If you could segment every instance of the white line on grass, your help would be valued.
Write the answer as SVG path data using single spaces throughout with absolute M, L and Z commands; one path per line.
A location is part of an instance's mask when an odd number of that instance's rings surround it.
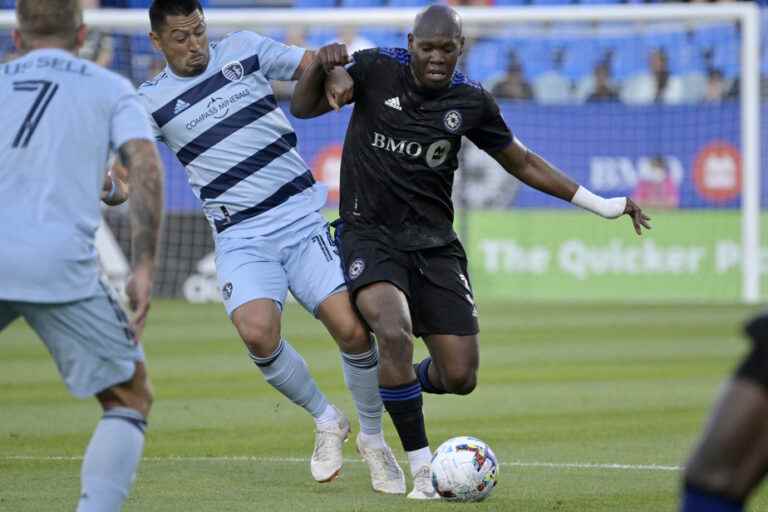
M 595 469 L 641 471 L 681 471 L 679 466 L 648 464 L 643 465 L 607 463 L 569 463 L 535 462 L 511 461 L 513 462 L 501 462 L 501 466 L 518 467 L 535 467 L 559 469 Z M 185 462 L 247 462 L 270 463 L 308 463 L 309 459 L 301 458 L 279 457 L 231 456 L 214 456 L 206 457 L 184 456 L 167 456 L 163 457 L 143 457 L 144 462 L 164 462 L 168 461 Z M 82 456 L 43 456 L 11 455 L 9 456 L 0 456 L 0 460 L 9 461 L 82 461 Z M 361 459 L 346 459 L 345 462 L 354 463 L 362 463 Z

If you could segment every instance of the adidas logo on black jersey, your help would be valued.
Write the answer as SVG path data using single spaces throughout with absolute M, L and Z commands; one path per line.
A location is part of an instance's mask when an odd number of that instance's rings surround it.
M 178 114 L 186 109 L 190 106 L 190 104 L 181 99 L 178 99 L 174 107 L 174 114 Z
M 399 101 L 399 97 L 394 97 L 385 101 L 384 104 L 392 108 L 397 110 L 402 111 L 402 109 Z

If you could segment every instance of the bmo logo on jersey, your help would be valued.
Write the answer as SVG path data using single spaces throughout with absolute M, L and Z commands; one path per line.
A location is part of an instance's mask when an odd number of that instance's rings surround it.
M 423 150 L 422 146 L 417 142 L 405 140 L 397 140 L 379 133 L 378 132 L 374 132 L 373 140 L 371 145 L 376 148 L 383 149 L 387 151 L 406 155 L 413 158 L 417 158 L 422 154 Z
M 414 159 L 418 158 L 424 154 L 427 165 L 431 168 L 436 167 L 444 163 L 448 156 L 451 148 L 451 142 L 444 139 L 436 141 L 429 145 L 425 153 L 422 146 L 419 142 L 404 140 L 398 140 L 374 131 L 371 145 L 375 148 L 407 156 Z

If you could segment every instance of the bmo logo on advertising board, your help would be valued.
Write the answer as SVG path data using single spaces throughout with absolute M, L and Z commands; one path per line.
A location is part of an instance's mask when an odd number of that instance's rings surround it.
M 592 189 L 607 192 L 619 192 L 633 189 L 643 182 L 661 182 L 668 181 L 678 187 L 683 180 L 685 172 L 680 157 L 673 155 L 643 155 L 638 157 L 620 156 L 605 156 L 600 155 L 589 158 L 589 182 Z
M 704 147 L 696 156 L 693 169 L 693 182 L 697 192 L 701 197 L 713 202 L 725 202 L 733 200 L 739 197 L 742 184 L 742 167 L 740 151 L 733 145 L 723 141 L 715 141 Z

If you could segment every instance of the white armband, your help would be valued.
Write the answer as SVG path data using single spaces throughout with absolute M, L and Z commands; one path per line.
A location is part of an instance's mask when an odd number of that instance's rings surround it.
M 611 219 L 619 217 L 624 213 L 628 199 L 625 197 L 604 198 L 593 193 L 580 185 L 577 191 L 571 200 L 571 203 L 584 209 L 592 212 L 605 218 Z

